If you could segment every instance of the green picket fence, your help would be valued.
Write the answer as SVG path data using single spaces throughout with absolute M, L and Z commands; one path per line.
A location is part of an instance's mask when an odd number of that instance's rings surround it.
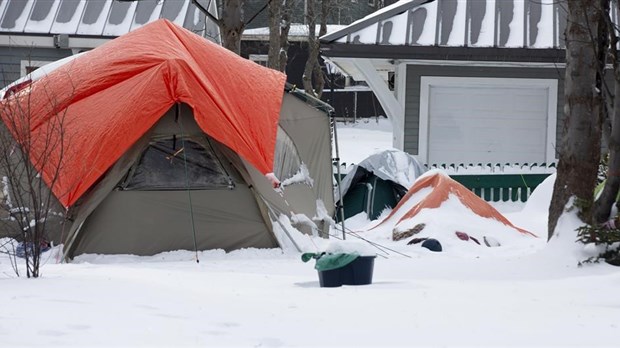
M 507 164 L 465 165 L 461 164 L 457 165 L 434 165 L 429 169 L 441 169 L 453 179 L 461 184 L 486 201 L 491 202 L 507 201 L 518 202 L 526 202 L 536 187 L 542 183 L 551 173 L 555 172 L 555 163 L 548 165 L 544 163 L 538 164 Z M 361 186 L 352 189 L 344 201 L 346 218 L 365 210 L 369 214 L 382 211 L 386 203 L 381 199 L 377 200 L 381 206 L 377 207 L 369 205 L 368 189 Z M 378 189 L 371 192 L 383 192 L 380 183 L 375 183 Z M 375 193 L 373 198 L 378 198 Z M 392 202 L 393 206 L 397 202 Z
M 486 201 L 498 202 L 499 201 L 518 201 L 525 202 L 529 197 L 535 188 L 547 178 L 551 174 L 545 173 L 543 174 L 496 174 L 464 175 L 450 175 L 450 177 L 464 186 Z

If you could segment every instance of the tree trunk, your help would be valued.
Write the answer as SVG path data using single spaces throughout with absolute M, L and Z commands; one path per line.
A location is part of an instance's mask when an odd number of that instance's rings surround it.
M 559 161 L 554 189 L 549 211 L 548 232 L 549 240 L 553 235 L 558 221 L 571 197 L 575 197 L 585 209 L 581 217 L 587 223 L 591 222 L 592 212 L 591 208 L 593 203 L 593 189 L 596 182 L 598 165 L 600 160 L 601 121 L 602 101 L 600 91 L 602 78 L 599 74 L 599 58 L 600 45 L 593 45 L 592 38 L 597 36 L 601 23 L 600 0 L 567 1 L 568 11 L 568 21 L 566 33 L 565 111 L 566 120 L 564 125 L 562 141 L 559 151 Z
M 291 16 L 292 6 L 293 0 L 284 0 L 281 8 L 282 19 L 280 33 L 280 42 L 281 48 L 279 54 L 279 70 L 285 73 L 288 60 L 288 53 L 289 45 L 288 36 L 291 24 Z
M 620 186 L 620 96 L 620 66 L 618 59 L 618 52 L 617 48 L 618 40 L 614 27 L 608 12 L 604 12 L 605 22 L 608 29 L 608 34 L 610 38 L 609 48 L 610 52 L 610 58 L 613 64 L 614 88 L 614 96 L 612 96 L 613 103 L 611 109 L 611 131 L 609 134 L 607 144 L 608 145 L 609 157 L 608 169 L 606 182 L 602 192 L 595 205 L 594 216 L 595 222 L 600 224 L 609 219 L 612 207 L 617 197 Z
M 280 66 L 281 35 L 281 25 L 280 25 L 282 18 L 282 0 L 269 0 L 269 46 L 267 67 L 278 70 Z
M 609 219 L 612 207 L 617 197 L 620 186 L 620 98 L 614 98 L 612 121 L 612 129 L 608 143 L 609 155 L 609 159 L 607 177 L 603 190 L 595 205 L 595 211 L 594 222 L 598 223 L 602 223 Z M 615 96 L 620 95 L 620 71 L 616 70 L 614 73 L 615 81 Z
M 221 32 L 222 33 L 223 47 L 239 55 L 240 53 L 240 48 L 241 36 L 245 28 L 244 15 L 244 4 L 245 0 L 224 0 L 221 17 L 219 24 Z
M 316 37 L 316 25 L 315 4 L 315 0 L 307 0 L 306 18 L 309 30 L 308 41 L 308 58 L 306 62 L 302 79 L 303 85 L 305 92 L 317 98 L 313 85 L 313 77 L 315 66 L 317 63 L 317 59 L 319 48 L 318 41 Z
M 329 13 L 330 5 L 331 5 L 330 0 L 322 0 L 321 5 L 321 21 L 320 23 L 319 38 L 327 33 L 327 18 Z
M 320 47 L 320 42 L 318 38 L 316 38 L 316 60 L 315 65 L 313 71 L 313 76 L 315 83 L 315 91 L 317 98 L 321 98 L 324 89 L 325 83 L 324 75 L 322 70 L 321 63 L 319 59 Z M 320 23 L 319 38 L 327 33 L 327 18 L 330 6 L 330 0 L 322 0 L 321 5 L 321 21 Z

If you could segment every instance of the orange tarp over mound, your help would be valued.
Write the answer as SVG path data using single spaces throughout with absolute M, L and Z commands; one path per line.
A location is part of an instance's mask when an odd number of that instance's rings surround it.
M 415 216 L 423 209 L 430 209 L 437 208 L 448 199 L 450 194 L 456 196 L 464 206 L 468 207 L 474 213 L 482 217 L 494 219 L 522 233 L 536 237 L 533 233 L 515 226 L 487 202 L 483 200 L 468 189 L 445 174 L 437 173 L 419 178 L 388 216 L 374 228 L 378 227 L 390 219 L 401 210 L 408 200 L 416 193 L 425 188 L 432 188 L 431 192 L 406 212 L 399 220 L 396 225 Z
M 48 185 L 55 181 L 52 190 L 63 205 L 68 208 L 91 187 L 106 170 L 177 102 L 183 102 L 191 106 L 198 124 L 206 133 L 231 148 L 265 174 L 272 171 L 278 120 L 284 91 L 285 75 L 270 69 L 264 68 L 165 20 L 159 20 L 109 42 L 67 63 L 2 103 L 5 110 L 28 110 L 30 133 L 34 142 L 31 148 L 31 160 Z M 62 118 L 62 140 L 54 128 Z M 54 178 L 60 157 L 62 161 L 56 182 Z M 1 112 L 5 123 L 9 124 L 7 112 Z M 53 144 L 53 153 L 47 153 L 49 144 Z

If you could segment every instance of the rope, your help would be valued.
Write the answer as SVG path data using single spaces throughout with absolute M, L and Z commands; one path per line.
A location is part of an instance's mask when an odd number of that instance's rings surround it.
M 383 258 L 388 259 L 388 258 L 389 257 L 385 256 L 390 254 L 375 245 L 371 242 L 368 243 L 372 245 L 373 246 L 375 246 L 378 250 L 386 254 L 386 255 L 378 254 L 377 255 Z M 330 234 L 329 233 L 330 237 L 335 237 L 333 238 L 340 240 L 344 240 L 339 236 L 334 234 Z M 360 237 L 356 236 L 354 237 L 358 237 L 358 238 Z
M 387 250 L 409 258 L 411 258 L 411 256 L 405 254 L 389 248 L 377 243 L 371 241 L 358 235 L 355 231 L 351 231 L 351 230 L 347 228 L 348 231 L 343 230 L 342 237 L 329 233 L 328 233 L 330 237 L 333 237 L 339 240 L 345 240 L 344 236 L 347 234 L 364 241 L 376 248 L 387 255 L 391 254 L 385 250 Z M 276 217 L 275 213 L 268 203 L 266 203 L 271 215 L 273 215 L 277 222 L 287 235 L 294 245 L 299 252 L 301 252 L 301 248 L 297 244 L 287 230 Z M 290 208 L 292 208 L 284 197 L 282 188 L 278 193 L 283 199 L 286 205 Z M 318 247 L 311 236 L 307 235 L 306 236 L 311 242 L 314 246 L 318 252 Z M 335 229 L 338 230 L 339 225 L 334 224 Z M 266 202 L 265 198 L 261 194 L 257 192 L 263 199 Z M 378 254 L 380 256 L 384 258 L 388 258 L 384 255 Z
M 389 250 L 390 251 L 405 257 L 411 258 L 412 257 L 408 255 L 397 251 L 380 244 L 371 241 L 358 235 L 357 232 L 347 229 L 348 231 L 343 232 L 357 238 L 366 242 L 378 249 L 386 253 L 386 254 L 390 254 L 385 251 L 385 250 Z M 336 228 L 337 230 L 337 226 L 336 224 Z
M 196 263 L 200 262 L 198 254 L 195 224 L 193 210 L 193 206 L 190 186 L 189 181 L 188 169 L 187 162 L 187 158 L 184 139 L 184 132 L 180 118 L 180 105 L 176 103 L 176 116 L 181 133 L 181 143 L 183 151 L 184 167 L 185 177 L 186 181 L 186 185 L 190 209 L 190 216 L 195 252 Z
M 290 234 L 288 230 L 281 222 L 269 204 L 269 203 L 264 204 L 266 205 L 269 211 L 269 215 L 271 215 L 275 221 L 289 238 L 289 239 L 298 252 L 302 252 L 301 248 L 299 246 L 294 239 Z
M 342 237 L 329 233 L 329 236 L 335 238 L 339 240 L 345 240 L 344 236 L 347 234 L 364 241 L 376 248 L 381 252 L 385 253 L 387 255 L 391 254 L 388 251 L 410 258 L 412 257 L 405 254 L 371 241 L 358 235 L 356 232 L 347 229 L 348 231 L 343 230 Z M 269 213 L 280 226 L 289 238 L 296 249 L 300 252 L 302 251 L 288 231 L 282 224 L 277 217 L 276 213 L 266 200 L 264 196 L 257 191 L 256 191 L 259 196 L 264 200 L 269 211 Z M 314 242 L 313 238 L 309 235 L 305 235 L 311 242 L 314 246 L 317 251 L 318 247 Z M 280 196 L 283 198 L 286 205 L 290 207 L 289 203 L 284 198 L 283 191 L 279 191 Z M 338 230 L 338 225 L 334 223 L 334 227 Z M 384 255 L 378 254 L 380 256 L 384 258 L 388 257 Z
M 295 247 L 299 252 L 303 252 L 299 246 L 294 239 L 290 234 L 284 225 L 280 222 L 278 217 L 275 213 L 273 209 L 269 204 L 267 200 L 259 193 L 272 215 L 273 217 L 283 230 Z M 280 196 L 289 209 L 293 209 L 292 208 L 284 196 L 284 189 L 283 185 L 281 185 L 279 190 L 275 190 Z M 318 248 L 315 244 L 315 247 L 318 251 Z M 291 210 L 291 214 L 295 212 Z M 314 244 L 313 240 L 312 243 Z

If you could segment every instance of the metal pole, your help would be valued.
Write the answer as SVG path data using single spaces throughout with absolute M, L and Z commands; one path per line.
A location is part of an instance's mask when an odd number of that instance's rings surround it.
M 336 177 L 338 188 L 339 198 L 338 204 L 336 208 L 340 213 L 340 217 L 342 228 L 342 237 L 344 241 L 346 238 L 346 234 L 345 229 L 343 200 L 341 186 L 341 180 L 340 163 L 338 142 L 337 133 L 337 128 L 335 115 L 335 111 L 332 111 L 330 117 L 331 115 L 336 155 L 335 159 L 337 167 L 337 177 Z M 330 87 L 331 91 L 330 96 L 332 104 L 334 103 L 334 67 L 330 66 L 331 80 Z
M 357 122 L 357 113 L 358 95 L 358 91 L 355 91 L 354 94 L 354 124 L 358 123 Z

